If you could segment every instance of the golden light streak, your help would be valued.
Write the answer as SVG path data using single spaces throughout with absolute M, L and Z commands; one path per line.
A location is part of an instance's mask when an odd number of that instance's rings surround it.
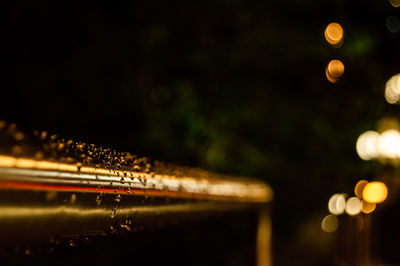
M 110 209 L 100 208 L 86 208 L 62 206 L 58 207 L 26 207 L 16 206 L 0 205 L 0 219 L 30 217 L 34 216 L 43 217 L 63 215 L 64 216 L 75 216 L 84 217 L 97 216 L 110 217 Z M 122 216 L 144 214 L 159 214 L 177 212 L 210 211 L 208 210 L 223 208 L 229 208 L 230 207 L 211 203 L 194 203 L 192 204 L 179 204 L 155 206 L 141 206 L 124 208 L 120 207 L 117 213 Z
M 271 266 L 272 261 L 271 256 L 271 244 L 272 230 L 271 221 L 269 213 L 267 210 L 261 210 L 259 213 L 258 227 L 257 234 L 257 266 Z
M 269 186 L 261 182 L 255 181 L 215 178 L 174 177 L 176 176 L 152 174 L 128 171 L 111 171 L 108 169 L 85 166 L 79 167 L 74 164 L 59 163 L 41 160 L 36 160 L 25 158 L 17 158 L 10 156 L 0 155 L 0 167 L 4 167 L 14 169 L 26 169 L 43 170 L 55 177 L 62 177 L 66 179 L 58 181 L 64 181 L 73 174 L 73 178 L 80 178 L 83 180 L 98 180 L 98 182 L 107 181 L 113 178 L 112 182 L 119 181 L 124 175 L 138 179 L 129 183 L 132 189 L 157 190 L 179 194 L 189 194 L 198 195 L 206 197 L 222 197 L 261 202 L 267 202 L 273 199 L 273 192 Z M 56 171 L 53 175 L 50 171 Z M 146 180 L 142 182 L 136 180 Z

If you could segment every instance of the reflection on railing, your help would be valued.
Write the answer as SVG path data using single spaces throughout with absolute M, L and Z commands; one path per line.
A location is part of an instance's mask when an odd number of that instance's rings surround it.
M 245 179 L 240 180 L 219 178 L 200 178 L 185 176 L 181 177 L 152 173 L 152 174 L 120 170 L 114 171 L 101 168 L 83 166 L 79 168 L 75 165 L 69 164 L 21 158 L 17 158 L 9 156 L 0 156 L 0 173 L 2 176 L 0 179 L 0 187 L 18 189 L 42 189 L 74 191 L 99 192 L 112 193 L 116 192 L 120 193 L 149 194 L 147 195 L 193 198 L 199 198 L 240 201 L 269 202 L 272 198 L 272 191 L 266 184 L 256 181 L 249 181 Z
M 232 211 L 253 210 L 259 213 L 259 219 L 257 239 L 258 265 L 270 265 L 270 250 L 271 226 L 269 218 L 268 204 L 273 198 L 272 189 L 265 183 L 250 178 L 237 178 L 215 174 L 202 170 L 175 166 L 157 162 L 152 163 L 149 159 L 118 152 L 91 145 L 69 141 L 50 136 L 46 133 L 35 133 L 32 138 L 16 130 L 15 126 L 0 124 L 0 130 L 5 136 L 0 134 L 0 142 L 5 140 L 3 147 L 10 146 L 10 155 L 5 152 L 0 157 L 0 236 L 0 251 L 14 246 L 23 247 L 39 246 L 49 242 L 74 241 L 79 238 L 119 233 L 125 234 L 142 230 L 182 223 L 190 220 L 195 221 L 203 217 L 213 216 Z M 7 142 L 11 138 L 16 144 Z

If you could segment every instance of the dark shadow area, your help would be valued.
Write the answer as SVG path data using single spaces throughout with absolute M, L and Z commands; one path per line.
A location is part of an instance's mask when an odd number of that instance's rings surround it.
M 1 261 L 2 265 L 122 265 L 220 265 L 255 265 L 255 247 L 257 223 L 257 213 L 252 212 L 233 213 L 220 217 L 201 220 L 182 225 L 148 231 L 141 231 L 127 235 L 117 235 L 104 237 L 88 238 L 82 237 L 80 241 L 62 243 L 54 247 L 49 247 L 50 252 L 29 250 L 28 255 L 21 253 L 6 260 Z

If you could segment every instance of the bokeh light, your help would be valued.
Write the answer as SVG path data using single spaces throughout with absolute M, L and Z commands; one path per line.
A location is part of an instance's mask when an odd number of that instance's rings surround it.
M 326 77 L 331 83 L 336 83 L 343 74 L 344 72 L 344 66 L 341 60 L 331 60 L 328 64 L 325 71 Z
M 361 180 L 359 181 L 358 181 L 355 187 L 354 191 L 355 195 L 359 198 L 362 198 L 362 195 L 365 185 L 369 184 L 367 183 L 369 182 L 365 180 Z
M 339 60 L 331 60 L 328 64 L 326 70 L 326 76 L 328 80 L 332 83 L 336 83 L 341 76 L 343 75 L 344 71 L 344 64 Z
M 396 7 L 400 7 L 400 0 L 389 0 L 389 1 L 392 6 L 398 8 Z
M 400 125 L 399 120 L 395 117 L 391 116 L 387 116 L 382 118 L 377 122 L 377 128 L 378 128 L 380 132 L 382 132 L 386 130 L 393 129 L 400 130 Z
M 340 47 L 343 42 L 343 29 L 339 23 L 331 23 L 326 27 L 325 32 L 325 38 L 329 44 L 330 44 L 334 47 Z
M 330 75 L 335 78 L 338 78 L 342 76 L 344 72 L 344 67 L 343 63 L 339 60 L 331 60 L 328 65 L 327 67 Z
M 356 197 L 350 197 L 347 201 L 346 203 L 345 210 L 347 214 L 353 216 L 359 214 L 361 211 L 361 200 Z
M 378 140 L 379 136 L 379 133 L 374 131 L 367 131 L 362 134 L 359 137 L 356 144 L 356 149 L 358 154 L 361 159 L 365 160 L 369 160 L 374 159 L 378 156 L 377 145 Z
M 400 30 L 400 19 L 398 17 L 394 16 L 388 16 L 386 19 L 386 26 L 389 31 L 394 34 L 398 33 Z
M 398 74 L 393 76 L 386 82 L 385 89 L 385 98 L 388 103 L 393 104 L 398 104 L 400 100 L 400 74 Z
M 335 83 L 339 80 L 335 78 L 334 78 L 329 74 L 328 69 L 327 67 L 325 71 L 326 77 L 327 78 L 329 82 L 334 83 Z
M 377 143 L 377 147 L 378 155 L 383 158 L 390 159 L 395 159 L 400 157 L 400 134 L 397 130 L 391 129 L 383 132 L 379 137 Z
M 375 182 L 371 182 L 366 185 L 363 191 L 363 196 L 364 200 L 370 203 L 380 203 L 384 201 L 387 198 L 388 192 L 387 186 L 382 182 L 374 181 Z
M 343 213 L 345 209 L 346 199 L 345 201 L 345 196 L 342 194 L 335 194 L 329 199 L 328 206 L 329 212 L 335 215 L 339 215 Z
M 322 222 L 322 230 L 326 232 L 331 233 L 336 231 L 339 225 L 339 221 L 337 217 L 334 215 L 330 214 L 326 216 L 325 216 Z
M 371 203 L 364 200 L 362 200 L 361 205 L 361 211 L 366 214 L 372 213 L 376 208 L 376 203 Z
M 364 219 L 361 215 L 358 215 L 356 218 L 356 231 L 359 232 L 363 231 L 365 226 Z

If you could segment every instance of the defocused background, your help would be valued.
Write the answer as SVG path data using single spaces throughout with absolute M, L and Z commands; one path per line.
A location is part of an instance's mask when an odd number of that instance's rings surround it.
M 188 166 L 197 166 L 221 173 L 257 177 L 269 183 L 275 191 L 273 214 L 273 240 L 275 265 L 325 265 L 331 262 L 334 235 L 321 231 L 321 220 L 328 213 L 327 204 L 331 194 L 342 192 L 351 194 L 357 181 L 376 177 L 378 162 L 364 162 L 357 155 L 355 147 L 358 136 L 366 130 L 374 130 L 379 119 L 386 116 L 399 117 L 400 108 L 384 101 L 385 83 L 391 76 L 400 72 L 400 8 L 396 8 L 396 1 L 295 1 L 245 1 L 241 0 L 217 1 L 35 1 L 20 0 L 2 4 L 1 12 L 0 77 L 0 118 L 17 124 L 26 130 L 46 130 L 64 137 L 97 144 Z M 324 30 L 330 22 L 339 22 L 345 32 L 341 47 L 332 47 L 325 39 Z M 342 60 L 345 69 L 344 74 L 333 84 L 326 79 L 326 67 L 331 59 Z

